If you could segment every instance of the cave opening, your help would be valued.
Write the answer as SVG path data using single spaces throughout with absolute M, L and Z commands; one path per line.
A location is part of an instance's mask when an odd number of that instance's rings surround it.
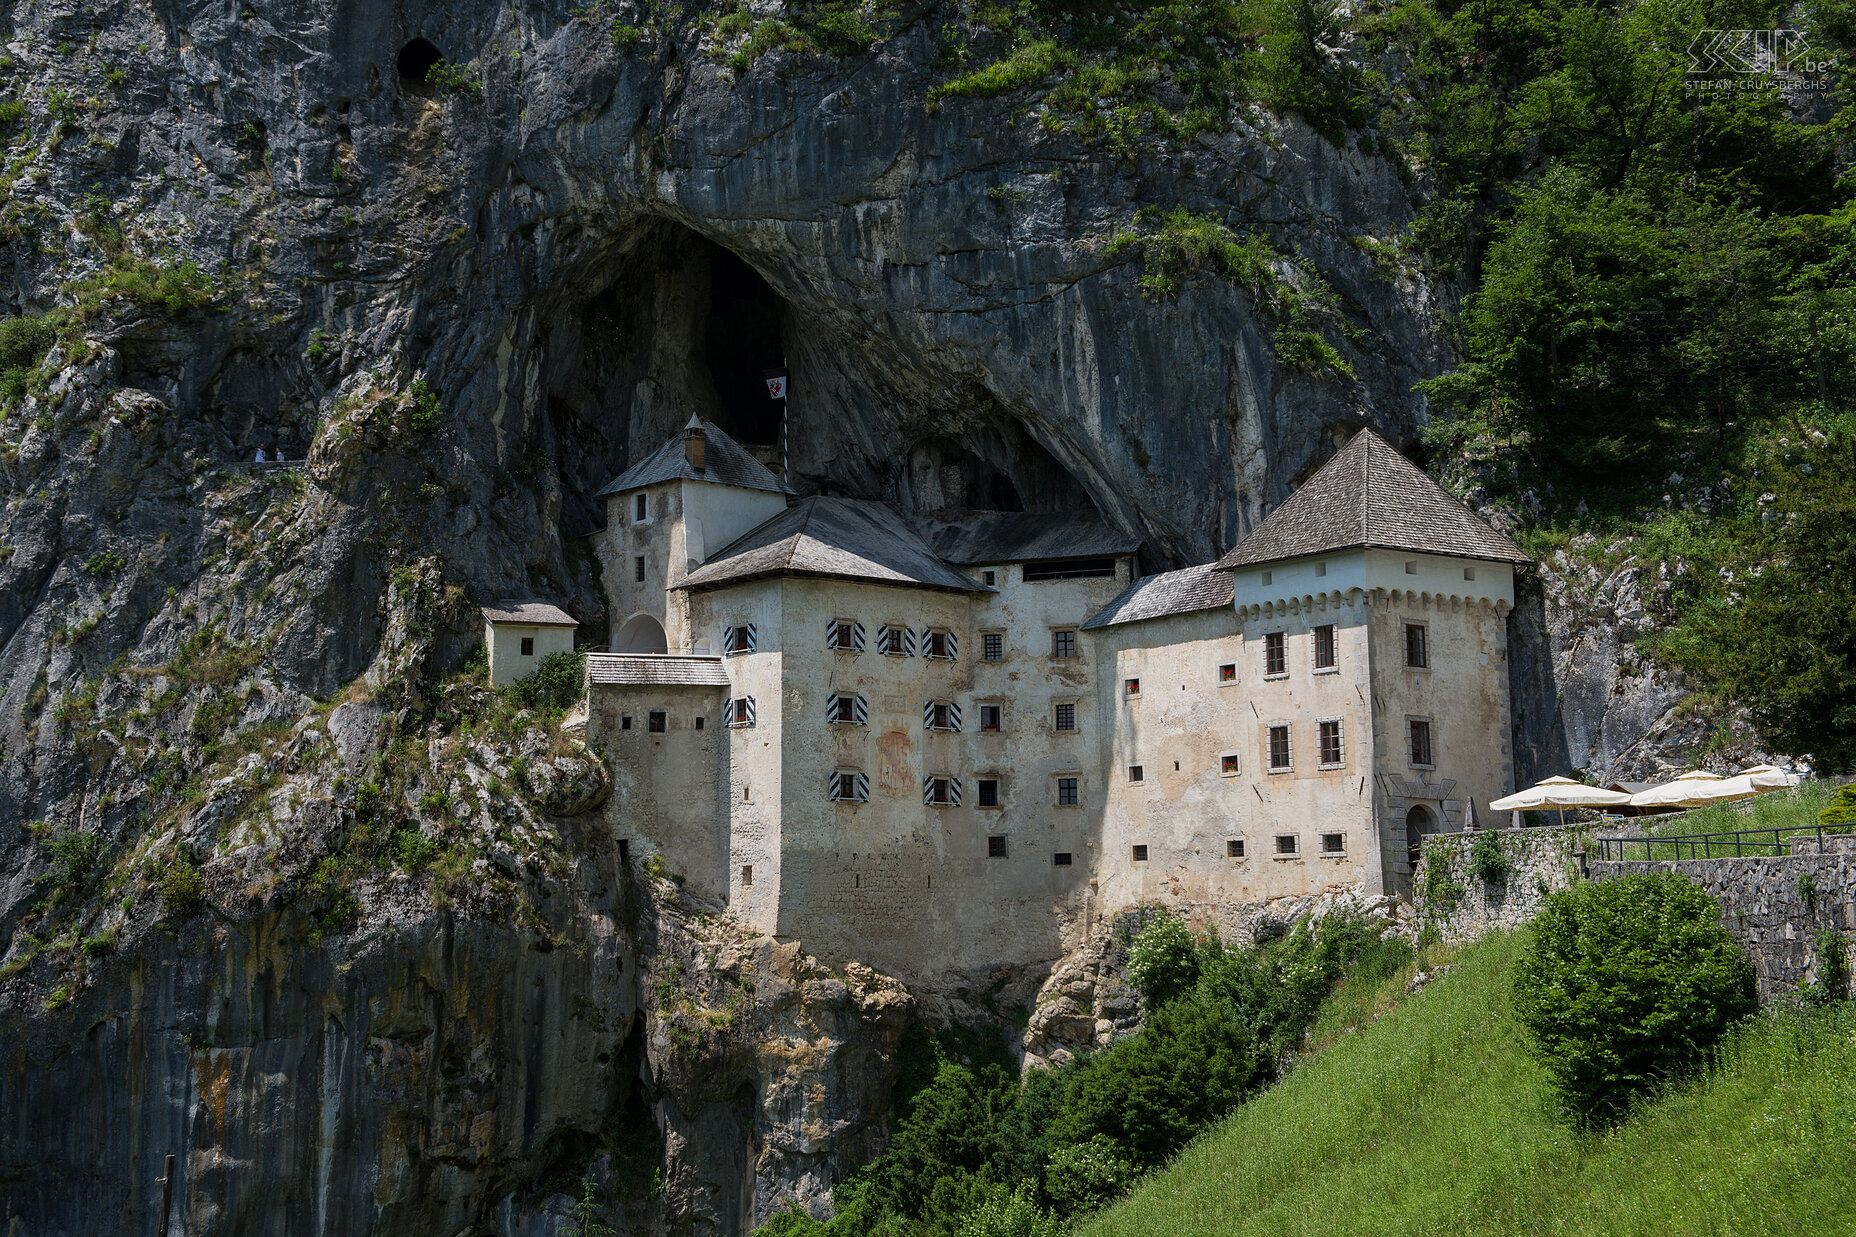
M 403 86 L 425 87 L 429 70 L 444 59 L 443 55 L 435 45 L 422 37 L 415 37 L 406 43 L 398 54 L 396 66 L 398 78 Z
M 765 371 L 783 365 L 779 297 L 756 270 L 734 253 L 717 247 L 712 254 L 709 270 L 710 305 L 704 340 L 705 364 L 719 404 L 718 423 L 744 444 L 767 445 L 779 442 L 784 401 L 770 398 L 765 382 Z

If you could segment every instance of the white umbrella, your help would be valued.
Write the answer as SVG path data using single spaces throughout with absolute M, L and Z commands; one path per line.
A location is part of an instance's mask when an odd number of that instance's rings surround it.
M 1632 802 L 1632 797 L 1626 794 L 1580 783 L 1568 777 L 1557 776 L 1548 778 L 1526 789 L 1490 803 L 1491 809 L 1497 811 L 1517 811 L 1559 809 L 1562 825 L 1566 808 L 1617 806 Z
M 1750 785 L 1750 780 L 1728 779 L 1704 770 L 1689 770 L 1669 782 L 1649 788 L 1630 797 L 1628 801 L 1633 807 L 1650 807 L 1679 808 L 1696 807 L 1750 797 L 1761 792 Z
M 1722 779 L 1718 786 L 1718 794 L 1713 801 L 1747 798 L 1777 790 L 1787 789 L 1796 785 L 1802 780 L 1798 775 L 1789 774 L 1771 765 L 1761 765 L 1752 767 L 1732 777 Z

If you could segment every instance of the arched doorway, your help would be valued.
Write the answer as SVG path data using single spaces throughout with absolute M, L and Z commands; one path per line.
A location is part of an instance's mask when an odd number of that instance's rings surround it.
M 638 614 L 627 620 L 621 627 L 611 646 L 613 653 L 658 654 L 667 653 L 667 638 L 664 627 L 650 614 Z
M 1421 860 L 1421 844 L 1424 834 L 1435 831 L 1434 819 L 1428 809 L 1421 805 L 1413 805 L 1407 813 L 1405 820 L 1405 835 L 1408 865 L 1414 889 Z

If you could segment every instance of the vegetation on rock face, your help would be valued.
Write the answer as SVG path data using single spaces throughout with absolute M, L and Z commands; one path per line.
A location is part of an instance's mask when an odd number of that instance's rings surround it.
M 895 1100 L 896 1124 L 888 1150 L 834 1187 L 835 1217 L 818 1223 L 794 1209 L 779 1215 L 761 1231 L 783 1237 L 846 1237 L 1056 1233 L 1059 1221 L 1095 1208 L 1177 1153 L 1209 1124 L 1267 1084 L 1313 1023 L 1323 1001 L 1349 969 L 1397 968 L 1410 949 L 1349 918 L 1330 917 L 1256 949 L 1227 949 L 1215 940 L 1195 941 L 1171 915 L 1155 914 L 1130 947 L 1150 982 L 1143 996 L 1157 1006 L 1140 1032 L 1060 1068 L 1034 1072 L 1021 1083 L 1001 1048 L 970 1033 L 936 1035 L 917 1025 L 904 1040 Z
M 1135 1188 L 1130 1198 L 1079 1227 L 1081 1237 L 1354 1237 L 1362 1232 L 1510 1237 L 1565 1233 L 1709 1237 L 1722 1233 L 1837 1232 L 1847 1226 L 1849 1180 L 1856 1178 L 1856 1143 L 1849 1138 L 1849 1114 L 1856 1109 L 1856 1005 L 1764 1013 L 1739 1025 L 1718 1045 L 1703 1076 L 1636 1107 L 1622 1124 L 1598 1134 L 1572 1131 L 1559 1114 L 1554 1087 L 1514 1018 L 1513 962 L 1527 941 L 1524 934 L 1495 936 L 1467 949 L 1435 955 L 1364 985 L 1351 980 L 1325 1011 L 1313 1038 L 1327 1045 Z M 1434 972 L 1445 972 L 1414 995 L 1408 991 L 1415 965 Z
M 1550 895 L 1532 925 L 1530 937 L 1515 966 L 1515 1011 L 1569 1113 L 1581 1125 L 1601 1126 L 1621 1120 L 1634 1102 L 1668 1083 L 1699 1072 L 1728 1028 L 1756 1008 L 1752 963 L 1719 923 L 1719 907 L 1687 878 L 1677 874 L 1645 874 L 1585 885 Z

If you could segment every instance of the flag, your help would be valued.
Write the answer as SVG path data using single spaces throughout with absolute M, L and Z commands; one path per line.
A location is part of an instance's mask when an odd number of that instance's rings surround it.
M 787 386 L 788 380 L 785 368 L 771 369 L 764 371 L 764 375 L 770 399 L 784 399 L 787 394 Z

